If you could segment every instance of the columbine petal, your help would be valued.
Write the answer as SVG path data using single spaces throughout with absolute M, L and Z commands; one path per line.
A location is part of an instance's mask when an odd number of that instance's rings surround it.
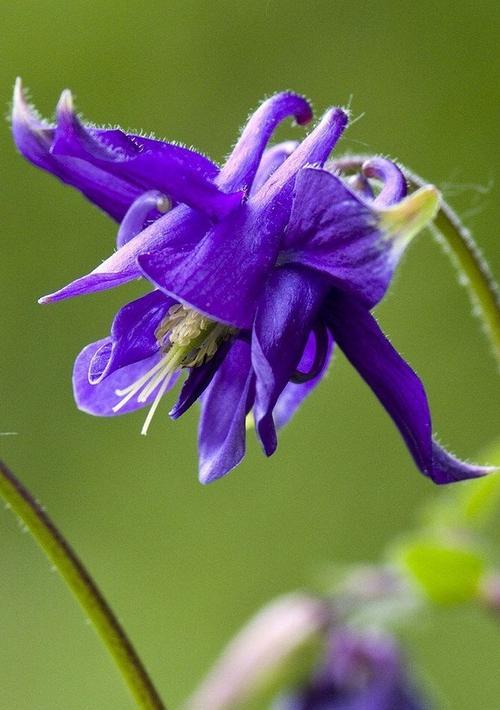
M 284 249 L 279 258 L 280 263 L 295 263 L 302 264 L 331 277 L 333 284 L 362 298 L 370 308 L 384 296 L 400 257 L 411 238 L 431 220 L 437 211 L 439 197 L 436 189 L 430 186 L 410 196 L 397 205 L 382 209 L 369 205 L 351 190 L 341 179 L 325 170 L 317 168 L 304 168 L 297 176 L 294 201 Z
M 318 374 L 307 381 L 302 383 L 290 382 L 286 385 L 283 391 L 279 397 L 273 411 L 273 417 L 276 428 L 280 429 L 288 423 L 304 400 L 320 382 L 323 378 L 328 370 L 334 346 L 333 339 L 329 335 L 327 350 L 322 367 Z M 317 345 L 315 333 L 311 332 L 309 336 L 300 361 L 296 369 L 302 372 L 309 372 L 313 366 L 317 353 Z
M 64 182 L 78 189 L 92 202 L 118 221 L 122 219 L 132 203 L 139 195 L 142 190 L 126 181 L 111 175 L 100 169 L 80 160 L 53 155 L 50 151 L 55 135 L 55 128 L 41 119 L 37 113 L 28 103 L 20 79 L 17 79 L 14 91 L 12 118 L 12 129 L 15 142 L 20 152 L 31 162 L 54 175 Z
M 309 122 L 312 118 L 312 111 L 308 102 L 302 97 L 291 92 L 283 92 L 274 95 L 262 103 L 260 107 L 251 115 L 236 145 L 221 171 L 216 181 L 221 188 L 231 191 L 250 188 L 260 163 L 263 152 L 272 134 L 279 123 L 290 115 L 295 116 L 297 123 L 301 125 Z
M 407 186 L 405 178 L 398 166 L 392 161 L 378 157 L 366 160 L 362 166 L 362 174 L 368 178 L 375 178 L 382 182 L 382 189 L 374 201 L 374 204 L 378 206 L 389 206 L 397 203 L 403 199 L 407 193 Z
M 251 194 L 255 194 L 269 178 L 293 152 L 300 144 L 296 141 L 285 141 L 268 148 L 264 153 L 252 185 Z
M 201 483 L 208 483 L 225 475 L 241 461 L 245 452 L 245 418 L 252 404 L 253 375 L 250 364 L 250 349 L 248 344 L 241 340 L 236 340 L 202 398 L 202 406 L 199 433 L 199 477 Z
M 139 136 L 123 136 L 122 144 L 129 140 L 129 149 L 118 148 L 106 141 L 102 131 L 99 135 L 92 129 L 85 127 L 76 116 L 70 92 L 64 91 L 58 105 L 55 139 L 51 149 L 53 155 L 63 155 L 84 160 L 99 168 L 139 186 L 144 190 L 154 188 L 165 193 L 174 200 L 198 209 L 211 218 L 221 219 L 239 205 L 243 196 L 239 193 L 225 194 L 212 181 L 219 169 L 210 161 L 198 153 L 178 145 L 143 139 Z M 118 130 L 112 132 L 115 141 Z
M 170 417 L 175 420 L 182 416 L 202 395 L 211 382 L 215 374 L 221 365 L 232 345 L 230 342 L 224 342 L 218 349 L 214 356 L 207 362 L 202 365 L 190 370 L 187 378 L 183 386 L 177 402 L 169 413 Z
M 206 217 L 184 205 L 179 205 L 170 212 L 157 220 L 113 254 L 88 275 L 79 278 L 59 290 L 40 299 L 41 303 L 53 302 L 72 297 L 108 289 L 121 285 L 141 275 L 141 270 L 137 263 L 137 256 L 141 253 L 164 248 L 166 244 L 172 244 L 172 252 L 181 254 L 188 253 L 198 241 L 200 234 L 204 234 L 210 226 L 210 222 Z
M 312 163 L 322 164 L 325 162 L 347 126 L 348 116 L 342 109 L 333 108 L 326 111 L 319 123 L 314 129 L 271 176 L 260 191 L 253 199 L 262 206 L 269 205 L 278 198 L 281 205 L 291 200 L 295 177 L 298 171 L 306 165 Z
M 191 251 L 180 251 L 172 246 L 138 256 L 138 263 L 146 277 L 166 293 L 209 317 L 237 328 L 250 328 L 257 302 L 270 266 L 275 260 L 279 242 L 279 235 L 269 233 L 267 241 L 259 227 L 256 215 L 249 215 L 248 205 L 244 205 L 236 214 L 231 215 L 222 223 L 213 228 Z
M 297 171 L 309 162 L 325 161 L 347 123 L 347 115 L 339 109 L 330 109 L 311 133 L 271 176 L 260 190 L 247 203 L 208 233 L 191 252 L 184 254 L 169 246 L 162 250 L 140 256 L 138 261 L 145 275 L 161 289 L 210 317 L 238 328 L 249 328 L 252 324 L 257 304 L 270 268 L 275 264 L 280 246 L 281 236 L 289 218 L 294 179 Z
M 279 258 L 281 263 L 295 263 L 302 264 L 331 277 L 334 284 L 359 294 L 369 305 L 373 305 L 383 296 L 392 276 L 394 264 L 378 223 L 378 215 L 362 200 L 347 187 L 340 178 L 320 168 L 304 168 L 297 176 L 294 201 L 284 248 Z
M 357 300 L 344 294 L 338 293 L 331 297 L 325 310 L 325 316 L 335 340 L 351 363 L 370 386 L 396 424 L 419 469 L 436 483 L 441 484 L 481 476 L 496 469 L 467 464 L 456 459 L 438 445 L 432 438 L 431 416 L 424 387 L 416 374 L 391 345 L 368 310 Z
M 324 282 L 313 274 L 301 273 L 301 269 L 281 268 L 275 270 L 269 280 L 258 308 L 252 335 L 252 364 L 256 377 L 256 393 L 253 413 L 257 430 L 267 455 L 271 455 L 276 448 L 277 442 L 273 414 L 273 410 L 282 392 L 297 368 L 316 314 L 326 290 Z
M 73 388 L 75 400 L 79 409 L 93 415 L 107 417 L 128 413 L 151 404 L 155 399 L 156 391 L 152 392 L 144 402 L 139 402 L 138 398 L 132 398 L 117 411 L 115 407 L 121 398 L 115 392 L 127 387 L 146 373 L 158 362 L 161 356 L 160 352 L 145 359 L 117 370 L 97 384 L 89 384 L 89 371 L 93 357 L 109 343 L 109 339 L 103 339 L 85 347 L 78 356 L 75 362 L 73 373 Z M 169 390 L 175 383 L 177 377 L 176 374 L 170 381 Z
M 159 350 L 155 332 L 168 310 L 176 302 L 159 291 L 155 291 L 127 304 L 119 310 L 112 323 L 110 342 L 105 344 L 93 357 L 89 367 L 89 380 L 91 384 L 96 384 L 116 370 L 130 364 L 149 357 Z
M 117 248 L 122 247 L 143 230 L 147 226 L 147 222 L 152 223 L 163 214 L 169 212 L 172 207 L 171 200 L 162 193 L 155 190 L 149 190 L 142 194 L 134 201 L 125 215 L 120 225 L 117 235 Z

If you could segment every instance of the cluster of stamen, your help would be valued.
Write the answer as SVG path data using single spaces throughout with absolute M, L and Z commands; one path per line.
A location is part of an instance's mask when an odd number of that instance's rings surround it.
M 140 433 L 146 434 L 154 414 L 175 373 L 182 368 L 192 368 L 200 366 L 213 358 L 221 344 L 232 336 L 236 332 L 233 328 L 213 321 L 194 310 L 181 304 L 176 304 L 171 307 L 155 332 L 155 336 L 162 355 L 161 359 L 144 375 L 128 387 L 116 391 L 116 395 L 122 399 L 112 408 L 116 413 L 135 397 L 139 403 L 145 403 L 152 394 L 158 390 Z

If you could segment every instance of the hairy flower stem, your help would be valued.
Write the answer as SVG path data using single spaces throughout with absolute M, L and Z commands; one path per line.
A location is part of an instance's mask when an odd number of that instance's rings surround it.
M 495 357 L 500 365 L 500 295 L 498 287 L 488 267 L 470 233 L 450 206 L 442 200 L 439 212 L 431 228 L 440 238 L 465 281 L 472 302 L 478 315 L 484 326 L 492 344 Z M 330 163 L 332 167 L 342 172 L 359 171 L 368 156 L 350 156 Z M 416 174 L 405 167 L 401 166 L 411 190 L 423 187 L 427 183 Z
M 116 663 L 140 710 L 167 710 L 153 685 L 141 661 L 111 609 L 87 571 L 75 553 L 40 505 L 7 467 L 4 463 L 0 460 L 0 494 L 11 509 L 20 518 L 49 559 L 55 566 L 89 618 Z
M 466 285 L 473 303 L 478 309 L 478 314 L 492 343 L 494 353 L 500 365 L 500 296 L 498 288 L 486 262 L 480 252 L 470 233 L 450 206 L 444 200 L 434 223 L 434 228 L 444 240 L 445 245 L 450 251 L 452 258 L 460 272 L 466 278 Z M 424 184 L 420 177 L 405 169 L 406 175 L 412 187 L 419 187 Z

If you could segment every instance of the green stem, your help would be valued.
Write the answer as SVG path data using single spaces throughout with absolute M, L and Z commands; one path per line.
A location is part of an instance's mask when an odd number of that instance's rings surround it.
M 483 258 L 470 233 L 462 223 L 455 212 L 443 199 L 439 212 L 434 222 L 433 229 L 442 239 L 444 245 L 465 281 L 470 297 L 490 339 L 497 360 L 500 364 L 500 296 L 498 288 L 486 262 Z M 370 156 L 351 156 L 331 162 L 330 167 L 343 172 L 353 172 L 361 169 L 362 164 Z M 411 189 L 416 189 L 427 184 L 422 178 L 405 167 L 400 166 L 404 173 Z
M 4 463 L 0 460 L 0 494 L 8 505 L 27 527 L 36 541 L 59 572 L 89 618 L 116 663 L 140 710 L 166 710 L 165 706 L 153 685 L 141 661 L 111 609 L 87 571 L 70 546 L 40 505 L 7 467 Z

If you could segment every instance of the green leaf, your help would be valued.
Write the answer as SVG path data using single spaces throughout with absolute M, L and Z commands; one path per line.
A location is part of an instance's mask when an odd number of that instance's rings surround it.
M 440 604 L 450 605 L 468 601 L 476 597 L 479 583 L 485 571 L 485 561 L 475 550 L 454 546 L 422 541 L 418 541 L 400 547 L 397 555 L 400 563 L 431 601 Z

